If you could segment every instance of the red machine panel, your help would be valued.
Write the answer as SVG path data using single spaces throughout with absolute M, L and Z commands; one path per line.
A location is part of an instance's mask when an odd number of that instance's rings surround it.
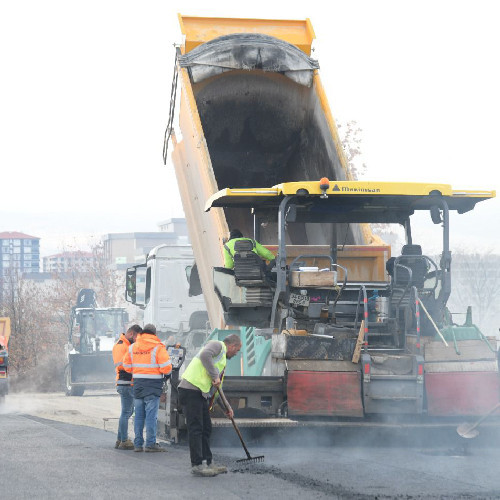
M 499 400 L 499 378 L 497 372 L 450 372 L 448 373 L 426 373 L 425 378 L 428 412 L 429 416 L 452 416 L 481 415 L 490 410 Z
M 288 375 L 287 390 L 289 415 L 316 416 L 346 416 L 363 417 L 360 372 L 327 372 L 305 371 L 289 371 Z

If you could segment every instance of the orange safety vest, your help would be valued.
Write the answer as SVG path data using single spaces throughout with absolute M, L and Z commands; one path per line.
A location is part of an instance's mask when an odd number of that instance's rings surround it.
M 144 333 L 137 336 L 136 342 L 129 346 L 128 350 L 123 360 L 123 367 L 125 371 L 133 374 L 134 379 L 162 379 L 164 375 L 170 374 L 172 370 L 171 362 L 165 346 L 157 336 L 148 333 Z
M 130 341 L 126 338 L 124 334 L 121 334 L 120 338 L 114 346 L 112 351 L 113 359 L 114 364 L 116 372 L 116 377 L 117 385 L 132 385 L 132 376 L 124 370 L 123 365 L 123 359 L 128 350 L 129 346 L 131 345 Z

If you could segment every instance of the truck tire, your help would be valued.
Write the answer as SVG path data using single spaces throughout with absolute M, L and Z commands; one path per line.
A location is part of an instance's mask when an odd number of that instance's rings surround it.
M 65 372 L 65 392 L 66 396 L 81 396 L 84 394 L 85 388 L 84 386 L 73 386 L 71 382 L 71 367 L 68 365 L 66 365 Z

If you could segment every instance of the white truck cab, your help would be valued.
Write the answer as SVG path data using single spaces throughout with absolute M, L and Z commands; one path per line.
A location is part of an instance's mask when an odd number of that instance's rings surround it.
M 144 324 L 151 323 L 155 325 L 160 339 L 168 341 L 172 335 L 170 342 L 186 342 L 194 347 L 200 346 L 205 339 L 205 334 L 207 330 L 208 316 L 199 281 L 192 273 L 197 273 L 191 245 L 159 245 L 149 252 L 146 262 L 127 269 L 126 284 L 126 300 L 144 309 Z

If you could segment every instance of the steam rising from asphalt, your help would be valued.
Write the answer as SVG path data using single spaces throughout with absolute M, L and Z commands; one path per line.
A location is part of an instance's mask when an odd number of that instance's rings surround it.
M 31 394 L 27 393 L 22 394 L 18 394 L 14 396 L 10 395 L 6 395 L 4 402 L 0 404 L 0 415 L 11 414 L 34 414 L 40 411 L 42 407 L 42 403 L 38 400 L 33 398 Z

